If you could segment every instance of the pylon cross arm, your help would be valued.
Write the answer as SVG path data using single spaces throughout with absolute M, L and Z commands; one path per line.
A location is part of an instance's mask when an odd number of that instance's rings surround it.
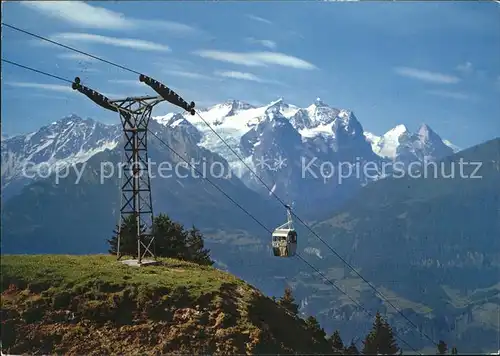
M 195 115 L 195 102 L 188 103 L 174 91 L 165 85 L 158 81 L 152 78 L 142 74 L 139 77 L 140 82 L 143 82 L 157 92 L 159 95 L 172 104 L 177 106 L 191 113 L 191 115 Z
M 118 108 L 110 102 L 108 98 L 102 94 L 94 90 L 80 84 L 80 78 L 75 76 L 75 80 L 72 84 L 72 89 L 76 90 L 85 95 L 97 104 L 102 107 L 111 111 L 118 112 Z

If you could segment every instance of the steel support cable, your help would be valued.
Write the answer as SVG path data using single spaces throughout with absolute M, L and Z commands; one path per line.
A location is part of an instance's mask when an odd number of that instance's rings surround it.
M 292 211 L 291 213 L 314 235 L 324 244 L 347 266 L 366 283 L 385 301 L 390 305 L 406 320 L 417 330 L 434 344 L 437 345 L 430 337 L 420 331 L 418 327 L 395 306 L 380 292 L 353 267 L 343 258 L 327 243 L 319 236 L 298 216 Z M 103 59 L 71 47 L 67 46 L 32 33 L 4 23 L 2 22 L 3 25 L 49 42 L 102 61 L 106 63 L 131 72 L 137 74 L 141 74 L 141 73 L 115 63 Z M 196 112 L 200 118 L 237 157 L 254 175 L 282 205 L 287 206 L 262 179 L 258 176 L 223 138 L 205 121 L 197 110 Z M 31 71 L 46 75 L 53 78 L 67 82 L 73 83 L 73 81 L 48 73 L 15 63 L 2 58 L 2 61 L 6 62 Z M 213 185 L 219 190 L 229 199 L 244 211 L 247 211 L 242 207 L 218 187 L 219 186 Z M 155 134 L 148 130 L 153 135 L 158 138 Z M 260 225 L 264 228 L 260 222 L 256 221 Z M 251 216 L 254 220 L 256 219 L 252 216 Z
M 311 264 L 302 257 L 301 255 L 297 254 L 296 256 L 300 259 L 312 269 L 316 271 L 322 278 L 330 284 L 337 290 L 343 294 L 358 307 L 364 311 L 371 319 L 375 316 L 348 294 L 341 289 L 341 288 L 336 285 L 329 279 L 318 269 Z M 403 339 L 395 332 L 393 331 L 395 337 L 408 347 L 413 351 L 421 355 L 420 353 L 407 342 Z
M 141 75 L 142 74 L 138 72 L 126 67 L 110 61 L 104 59 L 84 51 L 79 50 L 75 48 L 58 42 L 50 39 L 46 37 L 27 31 L 6 23 L 2 22 L 1 21 L 1 25 L 22 33 L 26 34 L 39 39 L 78 53 L 114 66 L 119 68 L 136 74 Z
M 339 254 L 323 239 L 313 230 L 295 213 L 291 211 L 292 215 L 303 225 L 317 238 L 338 258 L 373 290 L 377 294 L 388 304 L 402 317 L 416 329 L 421 335 L 425 337 L 435 345 L 437 345 L 437 343 L 425 333 L 421 332 L 416 324 L 405 315 L 383 294 L 371 283 L 364 277 L 348 262 Z M 209 128 L 235 155 L 245 166 L 280 203 L 286 208 L 287 204 L 264 182 L 260 176 L 256 174 L 242 158 L 238 154 L 216 131 L 200 114 L 197 110 L 196 112 L 199 117 Z
M 419 330 L 418 326 L 407 317 L 374 286 L 366 279 L 351 265 L 341 256 L 324 240 L 305 223 L 295 212 L 291 211 L 292 215 L 314 235 L 319 240 L 338 258 L 347 266 L 373 290 L 377 294 L 386 302 L 401 316 L 406 320 L 425 337 L 435 345 L 437 345 L 437 343 L 424 333 Z M 12 29 L 62 47 L 90 57 L 130 72 L 141 75 L 141 73 L 129 68 L 77 49 L 47 38 L 19 28 L 2 22 L 2 25 Z M 197 110 L 196 113 L 200 118 L 217 136 L 245 166 L 264 186 L 285 208 L 287 205 L 262 179 L 259 175 L 257 175 L 241 157 L 237 153 L 213 128 L 200 114 Z
M 73 81 L 48 73 L 29 67 L 22 65 L 18 63 L 7 60 L 3 58 L 2 57 L 2 61 L 13 65 L 27 70 L 31 71 L 57 79 L 65 82 L 72 83 L 73 83 Z
M 266 231 L 272 236 L 272 231 L 269 229 L 249 212 L 233 199 L 226 193 L 221 188 L 206 177 L 189 162 L 183 157 L 178 153 L 163 140 L 152 131 L 148 130 L 150 134 L 151 134 L 156 138 L 166 147 L 173 153 L 177 156 L 187 164 L 197 173 L 204 179 L 206 180 L 219 191 L 251 218 L 258 224 Z M 295 255 L 312 269 L 318 273 L 325 281 L 331 285 L 338 291 L 345 295 L 348 298 L 357 306 L 365 312 L 368 316 L 373 317 L 373 314 L 369 312 L 369 311 L 353 298 L 350 296 L 323 274 L 320 270 L 315 267 L 301 256 L 299 253 Z M 397 338 L 407 346 L 413 351 L 418 353 L 418 351 L 410 345 L 395 332 L 394 333 L 395 337 Z

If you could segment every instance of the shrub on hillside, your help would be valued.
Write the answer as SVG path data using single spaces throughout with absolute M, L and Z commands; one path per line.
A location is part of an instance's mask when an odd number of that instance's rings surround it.
M 180 224 L 171 220 L 166 214 L 161 214 L 154 218 L 153 225 L 153 230 L 154 240 L 151 248 L 157 257 L 168 257 L 197 263 L 201 265 L 213 265 L 214 261 L 210 259 L 210 250 L 204 247 L 203 235 L 194 225 L 191 229 L 187 230 Z M 110 247 L 109 254 L 116 254 L 118 247 L 118 238 L 120 233 L 120 255 L 130 255 L 137 259 L 137 222 L 132 214 L 123 221 L 120 230 L 117 226 L 112 237 L 108 242 Z M 145 232 L 145 226 L 140 226 L 141 232 Z M 147 241 L 143 242 L 147 245 Z

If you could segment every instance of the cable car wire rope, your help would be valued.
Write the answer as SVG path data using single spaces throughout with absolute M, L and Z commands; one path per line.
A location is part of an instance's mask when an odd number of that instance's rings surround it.
M 293 216 L 317 238 L 338 258 L 352 271 L 401 316 L 408 322 L 423 336 L 436 345 L 438 344 L 425 333 L 419 329 L 419 327 L 405 315 L 383 294 L 364 277 L 347 261 L 341 256 L 323 239 L 313 230 L 296 214 L 292 211 Z M 132 73 L 141 75 L 141 73 L 129 68 L 77 49 L 60 43 L 47 38 L 19 28 L 9 24 L 1 22 L 2 25 L 12 29 L 64 48 L 82 54 Z M 249 166 L 235 151 L 211 126 L 201 115 L 197 110 L 196 113 L 199 117 L 207 126 L 235 155 L 246 167 L 282 205 L 286 207 L 287 205 Z M 63 78 L 31 68 L 2 59 L 2 61 L 19 66 L 19 67 L 50 76 L 50 77 L 72 83 L 70 80 Z
M 266 231 L 272 235 L 272 231 L 270 230 L 247 210 L 232 198 L 221 188 L 206 177 L 189 162 L 157 135 L 148 128 L 148 132 L 161 142 L 166 147 L 192 168 L 204 179 L 206 180 L 234 204 L 244 212 Z M 368 316 L 373 317 L 373 314 L 357 301 L 339 287 L 309 262 L 303 258 L 300 254 L 296 254 L 296 256 L 322 277 L 326 282 L 334 287 L 338 291 L 347 297 L 357 306 L 365 312 Z M 26 66 L 2 58 L 2 61 L 19 67 L 31 71 L 66 82 L 72 83 L 72 81 L 65 78 Z M 418 351 L 409 344 L 394 331 L 395 338 L 396 337 L 413 351 L 418 353 Z

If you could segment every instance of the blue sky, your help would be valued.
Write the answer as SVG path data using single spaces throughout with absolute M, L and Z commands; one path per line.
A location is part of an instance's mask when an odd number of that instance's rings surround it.
M 205 106 L 231 99 L 238 99 L 254 104 L 264 104 L 281 97 L 291 104 L 308 107 L 317 97 L 332 106 L 353 110 L 365 129 L 381 135 L 399 123 L 415 131 L 421 123 L 427 123 L 444 138 L 461 147 L 467 147 L 500 135 L 500 20 L 500 4 L 496 2 L 224 2 L 134 2 L 130 1 L 90 2 L 32 2 L 6 2 L 2 4 L 4 22 L 72 46 L 154 77 L 174 89 L 186 100 Z M 117 115 L 100 108 L 62 82 L 2 63 L 2 133 L 10 135 L 32 131 L 72 113 L 110 123 L 118 122 Z M 83 84 L 113 97 L 154 93 L 137 79 L 137 75 L 90 59 L 3 27 L 2 58 L 71 79 L 79 75 Z M 154 115 L 161 115 L 175 110 L 166 103 L 155 108 Z

